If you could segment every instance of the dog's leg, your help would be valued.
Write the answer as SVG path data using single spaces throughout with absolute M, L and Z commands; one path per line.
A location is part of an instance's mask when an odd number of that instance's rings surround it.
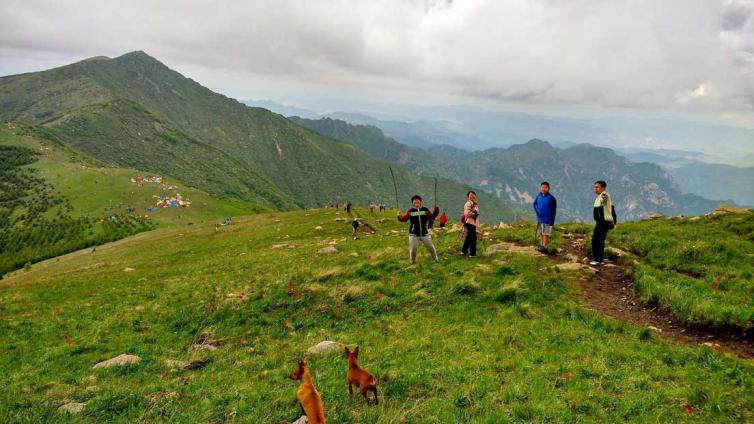
M 349 381 L 348 386 L 348 390 L 350 395 L 353 395 L 353 390 L 352 385 Z
M 364 387 L 362 388 L 361 389 L 361 393 L 367 403 L 368 404 L 369 404 L 369 400 L 367 396 L 368 387 Z
M 379 401 L 378 400 L 377 388 L 375 385 L 372 389 L 374 397 L 374 404 L 377 405 L 378 405 Z
M 300 410 L 301 408 L 302 415 L 307 416 L 306 412 L 302 404 L 299 401 Z

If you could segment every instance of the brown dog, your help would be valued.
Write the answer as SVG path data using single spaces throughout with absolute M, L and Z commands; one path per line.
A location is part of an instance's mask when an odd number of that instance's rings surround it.
M 352 386 L 355 385 L 361 392 L 365 400 L 369 403 L 369 399 L 367 397 L 367 392 L 372 391 L 374 398 L 374 404 L 378 405 L 377 386 L 377 380 L 372 374 L 365 370 L 360 368 L 357 363 L 357 359 L 359 354 L 359 348 L 358 345 L 352 353 L 347 346 L 345 349 L 345 354 L 348 364 L 347 376 L 348 390 L 351 395 L 353 394 Z
M 296 395 L 303 413 L 307 416 L 309 424 L 325 424 L 324 408 L 319 394 L 312 382 L 311 376 L 304 360 L 300 360 L 298 368 L 290 375 L 290 380 L 300 380 L 301 382 L 297 391 Z

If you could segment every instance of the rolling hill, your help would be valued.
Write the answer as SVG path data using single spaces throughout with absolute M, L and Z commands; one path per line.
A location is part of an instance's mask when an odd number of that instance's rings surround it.
M 656 165 L 648 163 L 634 163 L 608 149 L 585 144 L 576 145 L 566 148 L 557 148 L 544 141 L 535 140 L 505 148 L 494 148 L 481 151 L 466 151 L 448 146 L 436 146 L 430 151 L 402 144 L 384 135 L 380 129 L 373 126 L 352 124 L 328 118 L 315 120 L 292 117 L 299 124 L 327 136 L 352 143 L 381 159 L 402 165 L 422 175 L 437 175 L 464 181 L 504 200 L 520 205 L 528 210 L 541 181 L 549 181 L 559 202 L 559 220 L 590 220 L 593 197 L 591 186 L 596 179 L 606 179 L 609 184 L 609 190 L 617 200 L 616 207 L 622 220 L 637 220 L 656 210 L 668 215 L 684 214 L 695 215 L 710 212 L 718 203 L 692 194 L 684 194 L 669 174 Z
M 144 171 L 111 166 L 42 137 L 32 128 L 20 126 L 12 129 L 1 126 L 0 131 L 0 188 L 0 275 L 24 265 L 86 247 L 94 246 L 154 228 L 180 226 L 211 220 L 220 221 L 225 217 L 242 215 L 269 210 L 263 206 L 231 198 L 219 199 L 172 178 L 161 179 L 159 183 L 136 183 L 131 181 L 148 176 Z M 178 199 L 190 202 L 190 207 L 158 207 L 163 198 Z
M 174 177 L 217 196 L 228 195 L 279 209 L 321 206 L 337 200 L 349 200 L 362 205 L 370 201 L 393 202 L 393 189 L 386 163 L 375 158 L 351 144 L 339 142 L 312 132 L 281 116 L 260 108 L 252 108 L 210 90 L 172 70 L 143 52 L 133 52 L 113 59 L 98 57 L 47 71 L 0 78 L 0 120 L 21 122 L 42 127 L 50 137 L 106 163 L 124 167 L 133 167 Z M 410 194 L 432 192 L 433 181 L 397 167 L 396 172 L 403 206 L 407 206 Z M 438 201 L 443 207 L 462 203 L 469 186 L 444 180 Z M 514 209 L 488 195 L 489 220 L 514 219 Z

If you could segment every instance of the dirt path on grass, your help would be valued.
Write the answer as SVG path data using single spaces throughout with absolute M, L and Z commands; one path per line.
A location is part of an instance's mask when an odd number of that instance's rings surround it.
M 754 359 L 754 333 L 745 334 L 742 330 L 730 327 L 712 327 L 687 324 L 675 317 L 669 309 L 661 305 L 648 304 L 641 299 L 633 289 L 633 280 L 624 266 L 610 262 L 598 268 L 596 273 L 580 280 L 581 297 L 590 308 L 616 319 L 648 327 L 658 335 L 663 338 L 692 345 L 707 345 L 713 348 L 733 353 L 742 358 Z M 572 234 L 564 234 L 564 242 L 560 252 L 550 257 L 558 263 L 581 261 L 585 258 L 584 239 Z

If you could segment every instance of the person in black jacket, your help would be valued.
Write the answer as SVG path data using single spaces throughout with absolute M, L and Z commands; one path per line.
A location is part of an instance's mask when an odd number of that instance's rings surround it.
M 400 222 L 410 222 L 409 233 L 409 250 L 411 263 L 415 263 L 418 246 L 420 240 L 432 256 L 433 261 L 437 262 L 439 259 L 435 248 L 432 242 L 428 231 L 430 222 L 434 221 L 435 217 L 439 214 L 439 209 L 437 206 L 433 212 L 422 205 L 422 198 L 415 194 L 411 199 L 413 207 L 402 214 L 399 210 L 397 217 Z
M 613 205 L 611 196 L 605 191 L 606 187 L 606 182 L 601 180 L 595 182 L 593 187 L 594 192 L 597 196 L 594 203 L 593 216 L 595 221 L 595 225 L 592 238 L 592 260 L 589 265 L 596 266 L 603 265 L 604 255 L 605 241 L 609 230 L 613 229 L 617 223 L 617 216 Z

